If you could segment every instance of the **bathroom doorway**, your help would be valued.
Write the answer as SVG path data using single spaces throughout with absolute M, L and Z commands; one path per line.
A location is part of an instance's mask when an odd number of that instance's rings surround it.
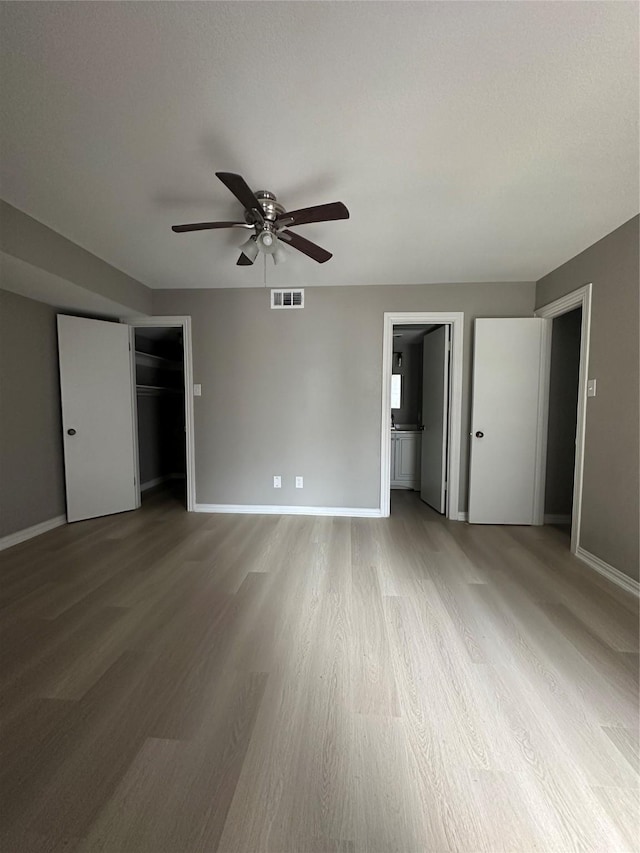
M 416 492 L 422 501 L 441 514 L 445 512 L 448 469 L 448 425 L 450 398 L 450 328 L 448 324 L 402 325 L 393 326 L 390 489 L 395 490 L 408 490 Z
M 383 399 L 381 449 L 381 515 L 388 516 L 391 511 L 391 490 L 414 491 L 424 502 L 443 515 L 457 520 L 459 516 L 458 497 L 460 462 L 463 314 L 410 312 L 401 314 L 385 314 L 383 349 Z

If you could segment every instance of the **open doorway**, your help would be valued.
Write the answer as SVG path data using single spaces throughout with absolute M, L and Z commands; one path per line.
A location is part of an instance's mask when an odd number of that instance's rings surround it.
M 142 502 L 161 489 L 169 493 L 186 508 L 186 464 L 184 356 L 183 332 L 181 327 L 146 326 L 134 328 L 137 432 L 140 493 Z
M 441 514 L 445 513 L 448 469 L 448 429 L 450 398 L 450 332 L 448 324 L 431 324 L 419 325 L 393 324 L 390 490 L 412 490 L 422 501 Z
M 390 489 L 411 491 L 419 493 L 421 476 L 422 410 L 423 359 L 422 342 L 424 335 L 431 326 L 425 325 L 394 325 L 393 332 L 391 414 L 391 436 Z
M 585 444 L 586 410 L 590 338 L 590 325 L 592 284 L 588 283 L 583 286 L 536 310 L 536 316 L 553 322 L 548 324 L 546 343 L 548 369 L 543 392 L 543 402 L 541 420 L 545 427 L 550 416 L 552 388 L 551 381 L 554 345 L 558 362 L 564 348 L 575 354 L 576 326 L 579 318 L 577 400 L 565 430 L 574 436 L 573 454 L 565 452 L 565 463 L 569 466 L 568 456 L 573 466 L 570 512 L 570 548 L 572 553 L 580 555 L 580 533 Z M 542 456 L 539 477 L 545 488 L 539 490 L 536 500 L 539 523 L 543 521 L 545 515 L 548 523 L 557 523 L 553 516 L 566 516 L 566 512 L 558 513 L 547 512 L 546 507 L 552 508 L 551 498 L 556 492 L 555 485 L 547 486 L 546 481 L 551 463 L 545 461 L 549 453 L 548 443 L 551 439 L 551 422 L 550 429 L 544 433 L 547 438 L 547 445 Z M 576 314 L 563 325 L 555 323 L 570 314 Z M 555 381 L 560 384 L 559 375 L 556 369 Z M 562 478 L 566 486 L 567 478 L 566 473 Z M 568 447 L 568 440 L 564 438 L 564 446 Z M 594 382 L 592 394 L 596 395 Z M 552 440 L 556 440 L 555 430 Z
M 460 451 L 463 314 L 427 313 L 413 313 L 385 314 L 383 353 L 383 400 L 381 450 L 381 515 L 388 516 L 391 512 L 391 492 L 397 498 L 421 500 L 439 513 L 457 520 L 459 516 L 458 498 Z
M 576 436 L 577 425 L 582 315 L 582 308 L 578 307 L 552 320 L 548 408 L 547 452 L 545 486 L 544 522 L 558 527 L 570 537 L 573 506 Z
M 160 488 L 167 491 L 189 511 L 195 511 L 194 408 L 194 396 L 192 356 L 191 319 L 187 315 L 128 318 L 133 384 L 133 400 L 136 425 L 136 455 L 138 507 Z

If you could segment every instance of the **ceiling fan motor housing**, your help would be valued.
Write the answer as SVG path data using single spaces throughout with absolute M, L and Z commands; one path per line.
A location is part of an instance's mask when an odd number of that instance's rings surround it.
M 263 211 L 263 215 L 266 221 L 271 222 L 275 222 L 276 218 L 285 212 L 285 208 L 277 202 L 277 198 L 275 194 L 265 190 L 258 190 L 255 195 L 261 206 Z M 250 210 L 245 210 L 245 219 L 250 224 L 254 224 L 254 218 Z

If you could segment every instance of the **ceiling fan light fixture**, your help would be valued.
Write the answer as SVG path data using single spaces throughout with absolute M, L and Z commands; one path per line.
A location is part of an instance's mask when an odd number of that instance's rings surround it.
M 257 244 L 257 238 L 253 236 L 240 246 L 241 252 L 253 262 L 254 262 L 259 252 L 259 248 Z
M 271 231 L 265 228 L 257 237 L 258 249 L 266 254 L 272 254 L 276 251 L 277 245 L 277 236 Z
M 276 245 L 276 248 L 272 256 L 274 261 L 275 265 L 286 262 L 287 258 L 287 253 L 282 245 Z

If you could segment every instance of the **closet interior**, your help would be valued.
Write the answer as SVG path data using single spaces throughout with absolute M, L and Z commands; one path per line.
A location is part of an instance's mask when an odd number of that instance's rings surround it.
M 161 488 L 168 490 L 186 507 L 186 472 L 184 350 L 182 329 L 174 327 L 139 327 L 134 329 L 139 472 L 142 503 L 151 492 Z

